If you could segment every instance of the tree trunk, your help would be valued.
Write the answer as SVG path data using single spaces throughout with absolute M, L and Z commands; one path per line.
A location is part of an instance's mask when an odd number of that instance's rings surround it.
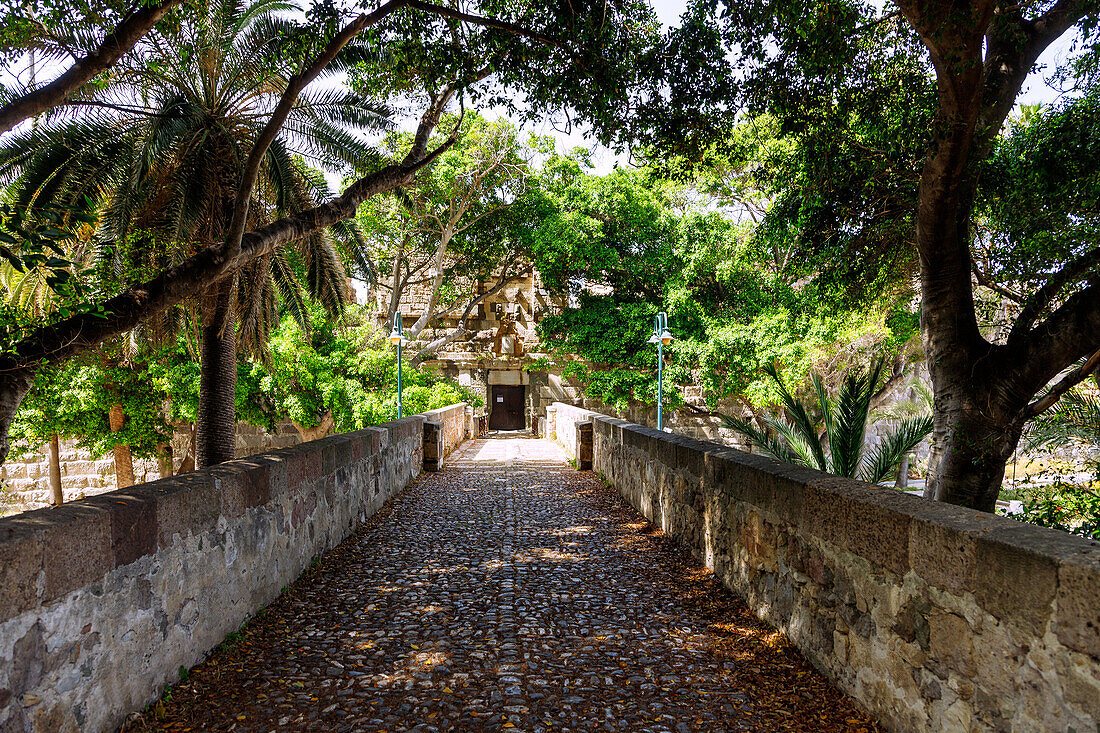
M 454 234 L 453 224 L 449 223 L 442 231 L 433 262 L 432 284 L 427 305 L 422 313 L 407 333 L 407 337 L 411 340 L 415 340 L 420 333 L 425 329 L 434 317 L 436 308 L 438 306 L 440 293 L 445 273 L 445 261 L 447 248 Z
M 33 383 L 34 373 L 25 369 L 0 370 L 0 463 L 6 460 L 10 447 L 9 430 L 16 413 L 23 399 Z
M 236 321 L 234 302 L 234 278 L 230 277 L 210 289 L 206 296 L 209 302 L 204 314 L 200 362 L 200 386 L 196 425 L 196 463 L 199 468 L 215 465 L 233 459 L 235 454 L 235 392 L 237 376 Z
M 113 449 L 113 453 L 116 477 L 116 488 L 124 488 L 135 484 L 131 452 L 128 445 L 116 445 Z M 122 405 L 116 404 L 111 407 L 109 413 L 109 426 L 112 433 L 120 432 L 125 424 L 125 413 Z
M 392 286 L 387 316 L 387 323 L 386 328 L 390 328 L 394 321 L 395 316 L 400 307 L 400 302 L 404 284 L 401 277 L 401 266 L 404 261 L 404 257 L 405 247 L 409 238 L 407 234 L 402 240 L 394 256 L 393 265 L 391 271 L 391 286 Z
M 173 475 L 173 457 L 171 444 L 167 442 L 157 446 L 159 475 L 160 478 L 166 478 Z
M 320 439 L 326 437 L 333 425 L 332 415 L 330 410 L 326 410 L 320 421 L 319 425 L 312 427 L 304 427 L 295 422 L 293 423 L 303 442 L 307 442 Z
M 993 513 L 1003 481 L 1007 462 L 1013 455 L 1022 431 L 1022 424 L 1013 418 L 1026 401 L 1018 407 L 998 404 L 990 397 L 992 389 L 974 388 L 969 393 L 961 392 L 937 397 L 935 431 L 940 437 L 933 446 L 938 452 L 934 466 L 931 457 L 925 497 Z
M 190 441 L 189 446 L 184 456 L 176 473 L 181 474 L 195 470 L 195 459 L 196 445 L 197 441 L 195 424 L 191 422 L 189 431 L 190 433 Z
M 54 506 L 60 506 L 64 500 L 61 481 L 61 470 L 59 452 L 59 436 L 55 434 L 50 439 L 48 443 L 49 480 L 50 496 L 50 503 Z
M 897 478 L 895 484 L 895 489 L 902 491 L 908 491 L 908 477 L 910 458 L 910 454 L 908 453 L 903 455 L 899 464 Z

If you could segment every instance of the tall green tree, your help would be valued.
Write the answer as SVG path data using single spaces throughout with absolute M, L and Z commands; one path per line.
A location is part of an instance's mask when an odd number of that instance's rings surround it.
M 396 353 L 385 338 L 386 333 L 373 325 L 371 309 L 361 307 L 351 308 L 339 319 L 331 317 L 316 304 L 311 304 L 314 327 L 307 332 L 295 319 L 285 317 L 272 335 L 269 360 L 252 360 L 242 367 L 242 383 L 248 387 L 240 392 L 248 397 L 240 403 L 242 417 L 271 431 L 280 420 L 290 418 L 303 440 L 319 439 L 332 430 L 344 432 L 395 419 L 397 415 L 396 374 Z M 471 391 L 449 382 L 430 371 L 405 365 L 403 375 L 403 403 L 406 414 L 433 409 L 462 401 L 479 405 L 479 400 Z
M 416 312 L 405 311 L 402 316 L 414 320 L 405 333 L 413 341 L 427 330 L 432 336 L 413 358 L 414 365 L 428 359 L 449 343 L 475 335 L 466 328 L 469 317 L 486 298 L 530 272 L 530 250 L 522 229 L 526 224 L 524 202 L 533 178 L 529 161 L 540 141 L 524 144 L 516 127 L 506 120 L 489 121 L 478 114 L 468 112 L 461 116 L 458 141 L 410 184 L 387 196 L 378 197 L 364 204 L 358 217 L 374 246 L 374 254 L 390 278 L 379 285 L 390 290 L 387 322 L 391 322 L 404 296 L 414 288 L 427 294 L 425 304 Z M 382 145 L 391 156 L 408 147 L 409 133 L 394 133 Z M 454 327 L 441 327 L 444 318 L 455 318 Z M 487 281 L 496 281 L 485 290 L 478 286 Z
M 840 155 L 809 157 L 782 220 L 803 241 L 831 255 L 836 284 L 852 283 L 870 291 L 913 269 L 919 274 L 923 341 L 933 380 L 935 425 L 927 488 L 927 496 L 992 512 L 1005 470 L 1025 424 L 1089 371 L 1070 367 L 1100 350 L 1100 285 L 1093 276 L 1100 251 L 1093 243 L 1037 266 L 1008 338 L 990 341 L 979 328 L 974 295 L 975 210 L 984 170 L 1024 83 L 1043 51 L 1069 31 L 1092 43 L 1099 9 L 1089 0 L 1017 4 L 994 0 L 968 0 L 962 3 L 897 0 L 893 12 L 847 0 L 810 4 L 797 0 L 763 0 L 749 3 L 694 2 L 674 38 L 672 68 L 692 58 L 708 70 L 694 78 L 699 89 L 692 100 L 685 85 L 665 96 L 674 111 L 661 116 L 664 102 L 654 103 L 650 116 L 659 120 L 656 137 L 673 143 L 710 141 L 727 133 L 742 108 L 770 112 L 811 151 L 824 140 Z M 689 114 L 705 123 L 687 125 L 695 133 L 672 136 L 668 120 L 686 121 Z M 1069 368 L 1067 376 L 1048 388 L 1053 379 Z
M 249 147 L 260 129 L 255 120 L 285 81 L 301 30 L 278 16 L 292 6 L 278 0 L 203 2 L 186 22 L 149 34 L 148 42 L 177 54 L 170 64 L 120 66 L 119 78 L 74 103 L 92 110 L 79 121 L 50 122 L 11 139 L 0 154 L 0 173 L 18 173 L 14 199 L 22 207 L 72 207 L 84 199 L 95 205 L 100 217 L 95 256 L 106 279 L 130 286 L 150 271 L 177 264 L 195 252 L 199 243 L 223 238 L 229 226 L 236 186 Z M 305 317 L 298 273 L 303 271 L 307 288 L 334 312 L 342 306 L 346 289 L 343 261 L 359 262 L 368 271 L 365 252 L 353 226 L 342 222 L 330 233 L 318 231 L 257 258 L 197 298 L 190 306 L 201 328 L 200 404 L 197 419 L 197 458 L 200 466 L 232 459 L 235 443 L 234 401 L 238 340 L 246 351 L 259 352 L 274 321 L 277 295 L 292 312 Z M 352 131 L 377 129 L 384 120 L 381 111 L 354 94 L 330 90 L 304 94 L 295 103 L 283 132 L 267 148 L 249 206 L 254 226 L 312 208 L 329 195 L 323 180 L 302 162 L 305 155 L 332 165 L 360 163 L 370 151 Z M 183 324 L 161 321 L 145 330 L 171 331 Z M 345 248 L 343 258 L 334 247 L 334 240 Z M 178 319 L 179 310 L 166 314 Z

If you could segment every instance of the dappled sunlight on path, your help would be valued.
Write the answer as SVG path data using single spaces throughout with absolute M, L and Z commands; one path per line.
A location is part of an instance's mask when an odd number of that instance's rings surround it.
M 465 443 L 441 473 L 425 475 L 321 562 L 137 722 L 133 729 L 368 731 L 606 731 L 873 730 L 863 715 L 701 568 L 674 547 L 590 473 L 572 470 L 558 445 L 519 434 L 501 434 Z

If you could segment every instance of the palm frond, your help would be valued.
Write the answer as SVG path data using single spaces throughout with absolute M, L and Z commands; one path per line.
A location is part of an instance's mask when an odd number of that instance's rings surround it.
M 799 456 L 785 442 L 759 429 L 754 425 L 742 419 L 727 415 L 722 415 L 721 419 L 725 427 L 734 430 L 749 440 L 752 446 L 763 454 L 778 461 L 799 465 Z
M 872 398 L 882 372 L 884 360 L 880 358 L 867 373 L 847 373 L 835 402 L 834 430 L 828 435 L 831 461 L 831 472 L 837 475 L 853 477 L 859 469 L 861 455 L 864 443 Z
M 801 434 L 804 441 L 814 453 L 814 465 L 828 466 L 824 450 L 817 427 L 803 404 L 794 398 L 786 386 L 775 365 L 770 364 L 765 366 L 764 370 L 776 384 L 779 390 L 785 407 L 791 418 L 791 423 Z
M 1100 396 L 1084 392 L 1078 389 L 1066 393 L 1053 409 L 1040 415 L 1029 426 L 1025 439 L 1024 450 L 1030 450 L 1070 442 L 1077 442 L 1100 446 Z
M 772 430 L 782 437 L 788 447 L 797 458 L 788 462 L 824 471 L 828 471 L 828 466 L 825 462 L 823 450 L 819 439 L 815 435 L 808 439 L 806 435 L 789 421 L 782 417 L 775 418 L 765 415 L 764 420 Z
M 895 428 L 885 435 L 861 461 L 857 476 L 862 480 L 876 484 L 887 479 L 895 473 L 904 455 L 912 451 L 931 433 L 933 426 L 933 419 L 931 415 L 903 419 Z

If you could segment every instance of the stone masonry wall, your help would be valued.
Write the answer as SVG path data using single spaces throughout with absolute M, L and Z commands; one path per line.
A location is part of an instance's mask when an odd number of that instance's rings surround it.
M 289 584 L 320 554 L 334 546 L 421 472 L 424 415 L 286 448 L 46 509 L 0 519 L 0 731 L 110 731 L 178 678 L 179 667 L 190 667 Z
M 575 426 L 578 422 L 589 421 L 600 414 L 595 412 L 564 403 L 555 403 L 547 409 L 547 435 L 557 441 L 570 458 L 576 460 L 575 450 L 576 442 L 576 430 Z
M 1100 720 L 1100 543 L 1038 527 L 780 463 L 759 456 L 597 415 L 556 409 L 557 433 L 563 435 L 563 420 L 592 419 L 594 424 L 594 468 L 643 514 L 686 547 L 803 651 L 808 659 L 894 731 L 1095 731 Z
M 443 427 L 444 453 L 443 457 L 450 454 L 467 436 L 468 426 L 467 407 L 466 403 L 459 403 L 424 413 L 425 418 L 429 421 L 441 423 Z
M 113 456 L 109 453 L 97 459 L 70 439 L 60 443 L 59 457 L 61 464 L 62 488 L 66 503 L 80 498 L 116 490 L 116 480 Z M 0 483 L 10 494 L 7 498 L 17 511 L 47 506 L 49 499 L 49 471 L 45 445 L 18 457 L 10 457 L 0 468 Z M 271 433 L 245 422 L 239 422 L 236 427 L 235 456 L 241 458 L 265 451 L 295 445 L 301 442 L 300 435 L 289 420 L 278 424 L 275 432 Z M 191 432 L 178 427 L 172 438 L 174 467 L 178 468 L 190 446 Z M 133 463 L 135 478 L 139 483 L 156 479 L 159 475 L 159 466 L 155 459 L 135 459 Z

